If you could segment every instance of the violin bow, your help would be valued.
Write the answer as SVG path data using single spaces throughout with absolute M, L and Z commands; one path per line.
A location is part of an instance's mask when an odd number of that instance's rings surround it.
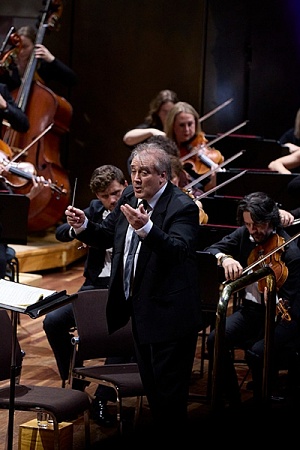
M 243 154 L 246 150 L 241 150 L 241 151 L 232 156 L 218 165 L 214 168 L 210 170 L 204 174 L 200 176 L 185 186 L 184 187 L 185 190 L 189 190 L 190 189 L 195 185 L 207 177 L 220 169 Z
M 236 126 L 224 133 L 219 136 L 210 142 L 206 144 L 205 143 L 205 147 L 210 147 L 217 142 L 227 136 L 231 134 L 235 131 L 246 125 L 249 121 L 250 120 L 247 120 Z M 180 158 L 180 161 L 183 162 L 193 156 L 197 155 L 198 151 L 199 153 L 199 148 L 196 148 L 186 155 Z
M 212 188 L 208 191 L 194 198 L 195 202 L 197 200 L 199 200 L 205 197 L 226 185 L 231 182 L 240 177 L 244 175 L 248 170 L 245 170 L 235 175 L 231 178 L 216 186 Z
M 10 161 L 11 163 L 14 162 L 20 157 L 31 147 L 40 139 L 53 127 L 54 123 L 52 123 L 29 144 L 19 153 Z
M 223 103 L 206 114 L 200 118 L 199 119 L 199 123 L 203 122 L 205 120 L 213 115 L 217 112 L 222 109 L 233 101 L 233 98 L 231 98 L 229 99 Z
M 4 40 L 0 49 L 0 55 L 1 57 L 4 52 L 5 48 L 7 45 L 9 41 L 10 37 L 15 30 L 15 27 L 12 26 L 8 32 Z

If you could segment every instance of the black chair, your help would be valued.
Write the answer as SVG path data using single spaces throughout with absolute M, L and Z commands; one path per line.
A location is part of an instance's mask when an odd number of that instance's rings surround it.
M 90 429 L 89 424 L 90 402 L 89 396 L 83 392 L 52 387 L 31 385 L 23 385 L 19 384 L 21 375 L 23 354 L 17 339 L 16 344 L 15 359 L 16 363 L 15 372 L 16 378 L 15 383 L 14 410 L 25 411 L 44 412 L 48 414 L 53 421 L 53 446 L 54 450 L 60 450 L 59 433 L 58 423 L 65 421 L 72 421 L 83 415 L 85 427 L 85 442 L 86 448 L 90 448 Z M 11 320 L 6 310 L 2 309 L 0 312 L 0 339 L 1 343 L 0 356 L 0 381 L 9 380 L 11 375 L 13 328 Z M 0 389 L 0 408 L 10 410 L 11 406 L 10 395 L 11 384 L 9 387 L 4 387 Z
M 204 328 L 199 333 L 201 340 L 200 367 L 200 377 L 204 377 L 204 368 L 205 360 L 208 360 L 208 372 L 207 391 L 206 398 L 209 399 L 211 387 L 211 378 L 212 370 L 206 349 L 206 339 L 210 331 L 214 328 L 216 319 L 216 312 L 219 299 L 220 287 L 219 276 L 220 278 L 219 268 L 217 264 L 217 260 L 215 256 L 205 251 L 197 251 L 196 254 L 199 272 L 200 290 L 200 295 L 202 307 L 202 311 L 204 324 Z
M 8 246 L 7 245 L 6 252 L 6 271 L 5 278 L 6 278 L 10 281 L 19 282 L 19 262 L 15 251 L 12 247 Z
M 72 377 L 113 388 L 116 394 L 117 418 L 117 426 L 121 436 L 123 433 L 123 399 L 132 397 L 136 397 L 134 420 L 135 425 L 141 412 L 144 390 L 138 367 L 136 363 L 115 364 L 100 364 L 83 367 L 76 367 L 75 364 L 76 353 L 79 360 L 85 362 L 96 359 L 105 359 L 108 357 L 132 357 L 134 354 L 134 345 L 130 323 L 121 329 L 109 335 L 107 327 L 106 314 L 106 307 L 108 295 L 108 290 L 104 289 L 79 291 L 77 298 L 72 302 L 78 336 L 71 339 L 74 345 L 74 352 L 70 370 L 70 385 L 72 385 Z

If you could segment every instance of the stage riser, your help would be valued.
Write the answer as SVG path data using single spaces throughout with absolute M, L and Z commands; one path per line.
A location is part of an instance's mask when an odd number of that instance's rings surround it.
M 81 243 L 77 240 L 65 243 L 58 242 L 53 234 L 51 234 L 41 238 L 35 238 L 29 237 L 27 245 L 9 245 L 16 250 L 16 255 L 19 261 L 19 271 L 24 273 L 33 272 L 38 272 L 51 269 L 61 268 L 65 269 L 70 264 L 86 256 L 86 249 L 77 250 Z

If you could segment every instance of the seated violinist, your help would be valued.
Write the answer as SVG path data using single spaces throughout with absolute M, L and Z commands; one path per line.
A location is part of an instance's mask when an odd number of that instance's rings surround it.
M 10 125 L 12 129 L 21 132 L 26 132 L 29 128 L 29 123 L 26 115 L 15 103 L 5 84 L 0 83 L 0 115 L 1 125 L 4 118 Z M 0 193 L 12 194 L 13 190 L 9 183 L 7 178 L 9 174 L 7 166 L 4 162 L 8 162 L 11 155 L 10 147 L 4 142 L 0 140 Z M 36 177 L 32 179 L 32 186 L 30 190 L 26 195 L 30 198 L 30 200 L 37 196 L 46 186 L 44 177 Z M 0 242 L 0 278 L 4 278 L 6 271 L 6 249 L 7 245 Z
M 34 198 L 43 190 L 50 184 L 46 185 L 44 177 L 36 177 L 32 179 L 32 186 L 30 190 L 26 195 L 31 201 Z M 0 194 L 13 194 L 13 191 L 10 186 L 6 179 L 5 174 L 7 174 L 6 167 L 0 163 Z M 5 277 L 6 270 L 6 254 L 7 244 L 3 244 L 0 240 L 0 279 Z
M 175 142 L 179 150 L 184 169 L 193 179 L 196 179 L 205 173 L 216 167 L 225 160 L 222 154 L 217 150 L 207 147 L 207 140 L 203 131 L 201 131 L 199 119 L 199 115 L 195 109 L 189 104 L 185 102 L 177 102 L 169 112 L 166 119 L 165 128 L 166 135 Z M 215 172 L 203 180 L 205 192 L 216 186 L 216 182 Z M 196 152 L 191 156 L 185 159 L 191 152 Z
M 219 265 L 223 267 L 226 281 L 232 281 L 238 279 L 244 272 L 248 273 L 247 266 L 258 260 L 257 268 L 261 267 L 260 258 L 274 249 L 275 252 L 270 264 L 276 276 L 277 301 L 277 308 L 283 301 L 288 315 L 279 313 L 276 318 L 274 334 L 274 363 L 269 369 L 272 376 L 272 393 L 276 387 L 276 381 L 280 364 L 284 361 L 289 366 L 295 354 L 300 334 L 300 250 L 293 239 L 287 246 L 276 252 L 276 249 L 290 238 L 281 225 L 279 209 L 275 202 L 264 193 L 260 192 L 254 192 L 244 197 L 239 203 L 237 211 L 238 228 L 224 238 L 204 250 L 216 256 Z M 233 363 L 232 350 L 236 347 L 243 348 L 246 353 L 246 360 L 252 372 L 253 388 L 253 399 L 259 403 L 262 399 L 262 381 L 265 344 L 264 340 L 265 326 L 265 287 L 258 281 L 248 285 L 244 290 L 241 308 L 226 317 L 225 332 L 225 351 L 222 377 L 224 394 L 231 407 L 238 408 L 241 402 L 239 384 Z M 213 363 L 215 334 L 212 330 L 207 341 L 207 346 L 210 359 Z M 253 265 L 250 272 L 257 270 Z

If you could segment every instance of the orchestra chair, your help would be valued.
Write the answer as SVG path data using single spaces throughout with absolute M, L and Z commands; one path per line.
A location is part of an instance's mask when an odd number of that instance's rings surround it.
M 130 322 L 121 329 L 111 334 L 108 333 L 106 314 L 106 307 L 108 296 L 108 289 L 79 291 L 76 298 L 72 303 L 77 331 L 77 335 L 71 339 L 74 346 L 74 350 L 70 368 L 69 385 L 72 386 L 72 382 L 74 378 L 110 387 L 114 389 L 116 395 L 117 421 L 118 432 L 123 435 L 123 400 L 126 398 L 136 397 L 133 426 L 135 427 L 142 409 L 142 402 L 144 394 L 144 390 L 137 363 L 109 364 L 99 363 L 91 365 L 93 360 L 105 359 L 108 357 L 124 357 L 129 358 L 133 356 L 135 352 Z M 84 364 L 90 361 L 90 365 L 83 367 L 75 367 L 76 354 L 79 360 Z
M 8 246 L 7 245 L 6 252 L 6 271 L 5 278 L 11 281 L 15 282 L 19 282 L 19 262 L 15 251 L 12 247 Z
M 19 283 L 19 261 L 13 248 L 9 246 L 7 246 L 6 251 L 6 270 L 5 279 L 7 279 L 10 281 Z M 20 315 L 19 313 L 17 317 L 18 323 L 19 326 L 20 324 Z
M 219 268 L 217 264 L 217 260 L 215 256 L 208 252 L 202 251 L 197 251 L 196 253 L 198 270 L 200 285 L 200 295 L 204 325 L 203 329 L 199 333 L 201 340 L 200 367 L 200 377 L 203 377 L 205 360 L 209 361 L 206 349 L 206 339 L 209 333 L 215 326 L 217 307 L 220 295 Z M 208 371 L 207 396 L 209 399 L 211 387 L 211 378 L 212 370 L 210 362 L 207 363 L 209 364 Z
M 62 422 L 74 420 L 82 416 L 84 420 L 85 432 L 85 448 L 90 448 L 90 427 L 89 423 L 90 413 L 90 400 L 87 393 L 75 390 L 43 386 L 19 384 L 22 370 L 23 353 L 17 338 L 16 344 L 15 393 L 14 406 L 14 410 L 23 411 L 44 412 L 48 414 L 53 421 L 53 450 L 60 450 L 59 428 L 58 424 Z M 0 352 L 0 381 L 9 381 L 11 374 L 13 326 L 10 317 L 5 309 L 0 309 L 0 339 L 1 343 Z M 10 387 L 5 386 L 0 389 L 0 409 L 10 409 Z
M 206 348 L 206 340 L 209 333 L 215 328 L 216 314 L 221 292 L 224 275 L 223 269 L 218 266 L 216 257 L 208 252 L 202 251 L 197 251 L 196 254 L 199 273 L 200 289 L 200 296 L 202 307 L 202 312 L 204 324 L 204 328 L 199 333 L 201 340 L 200 363 L 200 377 L 204 377 L 204 369 L 205 361 L 208 360 L 208 376 L 206 398 L 209 399 L 211 391 L 212 371 L 212 364 L 209 360 Z M 245 360 L 241 358 L 233 351 L 233 356 L 235 364 L 245 364 Z M 233 311 L 237 306 L 238 296 L 233 296 L 232 304 Z M 240 386 L 241 387 L 246 379 L 246 375 Z

